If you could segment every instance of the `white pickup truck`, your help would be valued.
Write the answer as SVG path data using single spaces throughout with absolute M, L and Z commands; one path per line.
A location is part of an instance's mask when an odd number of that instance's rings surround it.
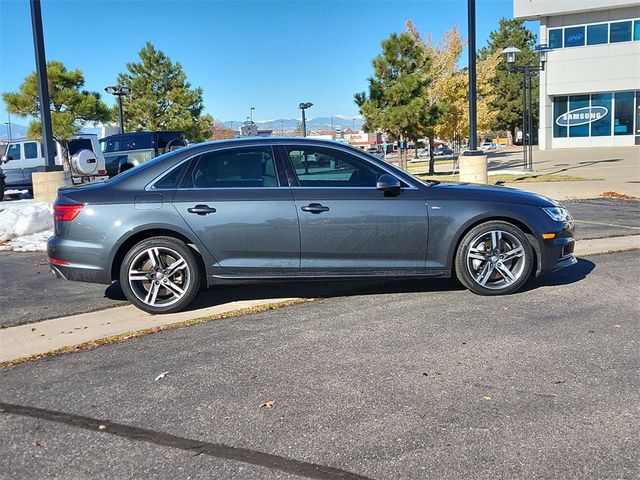
M 32 191 L 32 182 L 31 173 L 44 170 L 46 164 L 41 143 L 34 140 L 15 140 L 8 143 L 0 162 L 0 186 L 9 189 Z M 93 134 L 79 134 L 68 140 L 67 144 L 71 161 L 71 179 L 74 184 L 84 183 L 101 180 L 108 178 L 104 159 L 97 136 Z M 62 157 L 60 145 L 56 143 L 55 161 L 57 165 L 62 165 Z M 0 190 L 0 201 L 4 193 L 4 189 Z

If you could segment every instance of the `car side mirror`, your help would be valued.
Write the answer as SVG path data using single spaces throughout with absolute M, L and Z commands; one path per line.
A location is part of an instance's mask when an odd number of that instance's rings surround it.
M 0 162 L 4 162 L 8 161 L 8 159 L 7 155 L 3 155 L 0 159 Z
M 389 174 L 383 174 L 378 178 L 376 186 L 377 190 L 384 192 L 385 194 L 396 195 L 400 193 L 401 189 L 401 184 L 399 180 L 395 177 Z

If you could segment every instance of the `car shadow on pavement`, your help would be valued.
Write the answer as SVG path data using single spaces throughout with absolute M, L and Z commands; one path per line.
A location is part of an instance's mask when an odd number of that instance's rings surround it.
M 184 310 L 189 311 L 239 301 L 273 298 L 322 298 L 410 293 L 427 293 L 466 290 L 455 277 L 451 278 L 425 279 L 421 278 L 407 279 L 361 279 L 332 281 L 308 280 L 295 282 L 271 282 L 216 286 L 200 292 L 191 304 Z M 542 287 L 566 285 L 583 280 L 595 268 L 595 264 L 588 260 L 581 258 L 576 265 L 556 272 L 531 279 L 519 292 L 526 292 Z M 127 301 L 118 282 L 114 282 L 105 290 L 105 298 Z
M 532 278 L 519 292 L 534 290 L 540 287 L 549 287 L 565 285 L 576 283 L 583 280 L 595 269 L 596 265 L 588 259 L 582 258 L 578 258 L 577 262 L 575 265 L 550 273 L 542 275 L 536 278 Z

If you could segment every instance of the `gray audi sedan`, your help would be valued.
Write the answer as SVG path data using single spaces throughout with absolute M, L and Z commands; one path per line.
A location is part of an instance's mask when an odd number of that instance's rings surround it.
M 280 137 L 220 141 L 198 144 L 162 155 L 105 182 L 60 190 L 54 206 L 55 234 L 48 241 L 48 258 L 54 273 L 64 279 L 108 284 L 118 280 L 127 298 L 140 309 L 156 314 L 183 310 L 202 288 L 225 283 L 267 280 L 411 277 L 450 277 L 453 272 L 466 287 L 480 295 L 508 294 L 519 290 L 530 277 L 574 264 L 573 219 L 567 210 L 553 201 L 534 194 L 505 188 L 467 184 L 424 182 L 363 151 L 332 141 Z

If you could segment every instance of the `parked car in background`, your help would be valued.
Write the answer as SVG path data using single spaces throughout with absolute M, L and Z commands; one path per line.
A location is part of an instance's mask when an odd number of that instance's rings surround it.
M 442 146 L 436 147 L 434 150 L 434 155 L 437 156 L 453 155 L 453 150 L 447 146 Z
M 187 141 L 181 131 L 156 131 L 154 132 L 133 132 L 108 136 L 100 140 L 101 150 L 105 158 L 107 174 L 111 177 L 165 153 L 186 146 Z
M 0 164 L 5 177 L 4 181 L 6 189 L 26 190 L 33 191 L 32 173 L 44 170 L 47 162 L 44 156 L 42 144 L 38 141 L 23 139 L 9 142 Z M 83 183 L 106 179 L 105 160 L 101 152 L 96 134 L 80 134 L 66 140 L 71 170 L 71 179 L 74 184 Z M 62 165 L 62 147 L 56 143 L 55 161 L 56 165 Z
M 479 148 L 480 150 L 485 152 L 497 150 L 497 145 L 494 143 L 490 141 L 486 141 L 482 143 L 482 144 Z
M 423 148 L 425 149 L 421 149 L 418 153 L 418 158 L 430 158 L 430 153 L 429 148 Z
M 532 193 L 502 187 L 423 181 L 356 148 L 334 142 L 302 138 L 253 138 L 201 143 L 162 155 L 104 182 L 60 190 L 54 206 L 54 236 L 48 240 L 48 258 L 53 272 L 65 279 L 108 284 L 117 279 L 126 297 L 137 307 L 153 314 L 184 310 L 203 286 L 260 280 L 306 280 L 335 278 L 450 277 L 454 272 L 462 283 L 475 293 L 485 295 L 509 294 L 521 289 L 532 273 L 540 274 L 574 264 L 574 222 L 568 211 L 556 202 Z M 307 158 L 328 160 L 310 165 Z
M 379 159 L 384 159 L 385 156 L 384 155 L 377 147 L 370 147 L 367 149 L 367 153 Z

